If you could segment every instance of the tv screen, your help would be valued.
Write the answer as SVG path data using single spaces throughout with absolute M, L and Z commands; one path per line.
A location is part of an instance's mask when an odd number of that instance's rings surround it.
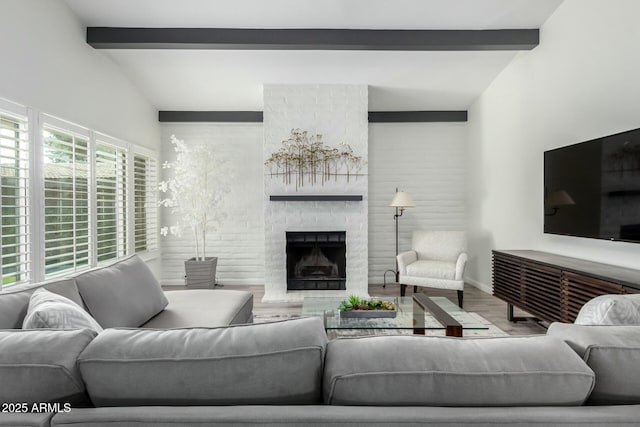
M 601 239 L 640 242 L 640 128 L 544 152 L 544 232 L 549 233 Z

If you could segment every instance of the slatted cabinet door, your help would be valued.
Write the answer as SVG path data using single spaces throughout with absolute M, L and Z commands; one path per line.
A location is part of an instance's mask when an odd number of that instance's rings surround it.
M 624 289 L 621 285 L 592 277 L 565 271 L 562 276 L 562 306 L 563 310 L 562 317 L 562 321 L 568 323 L 573 323 L 575 320 L 579 311 L 584 304 L 596 296 L 607 294 L 620 294 L 624 293 Z
M 523 265 L 522 291 L 524 299 L 524 309 L 540 319 L 548 321 L 560 321 L 562 317 L 561 304 L 562 296 L 560 286 L 562 270 L 538 264 L 524 262 Z
M 507 302 L 520 307 L 524 304 L 520 285 L 522 278 L 522 262 L 517 259 L 496 253 L 494 253 L 493 260 L 493 294 L 497 297 Z

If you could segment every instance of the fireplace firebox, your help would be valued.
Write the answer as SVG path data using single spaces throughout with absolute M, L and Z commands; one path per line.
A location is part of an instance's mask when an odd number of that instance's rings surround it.
M 328 231 L 308 232 L 286 232 L 287 290 L 346 290 L 346 233 L 342 231 Z

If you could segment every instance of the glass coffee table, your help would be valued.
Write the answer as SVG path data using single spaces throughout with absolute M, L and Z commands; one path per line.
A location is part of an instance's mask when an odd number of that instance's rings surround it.
M 487 330 L 488 326 L 444 297 L 428 297 L 424 294 L 416 294 L 412 297 L 382 297 L 378 299 L 394 301 L 398 310 L 396 317 L 342 318 L 337 306 L 345 299 L 320 297 L 308 297 L 303 299 L 302 316 L 323 318 L 325 330 L 354 330 L 358 329 L 405 330 L 412 330 L 414 334 L 420 334 L 424 335 L 427 330 L 444 330 L 446 336 L 463 337 L 463 330 Z

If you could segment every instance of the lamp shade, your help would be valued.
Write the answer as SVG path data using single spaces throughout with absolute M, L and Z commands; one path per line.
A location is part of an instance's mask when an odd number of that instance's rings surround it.
M 411 196 L 407 193 L 402 191 L 397 191 L 392 201 L 389 206 L 399 208 L 408 208 L 416 206 Z

